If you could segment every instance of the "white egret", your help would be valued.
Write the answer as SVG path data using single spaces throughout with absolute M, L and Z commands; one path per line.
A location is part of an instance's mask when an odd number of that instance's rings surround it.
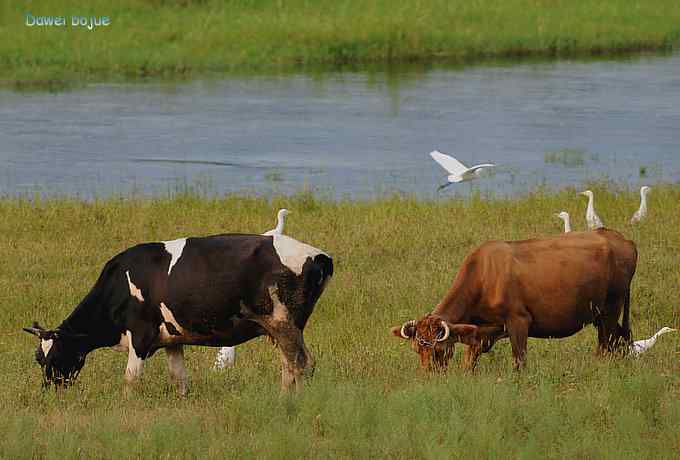
M 637 356 L 643 353 L 650 349 L 655 343 L 658 337 L 668 332 L 677 331 L 677 329 L 666 327 L 662 327 L 658 332 L 648 339 L 640 340 L 633 342 L 630 346 L 630 351 L 632 355 Z
M 496 166 L 494 164 L 486 163 L 473 166 L 469 168 L 456 159 L 450 156 L 435 150 L 430 153 L 430 156 L 446 170 L 450 173 L 447 177 L 448 182 L 437 189 L 440 190 L 454 183 L 458 183 L 472 180 L 480 177 L 482 170 Z
M 222 347 L 218 352 L 215 361 L 214 365 L 214 369 L 223 369 L 228 366 L 230 367 L 234 366 L 235 360 L 235 347 Z
M 285 216 L 290 212 L 284 208 L 278 211 L 277 216 L 277 224 L 275 228 L 262 234 L 269 236 L 274 235 L 278 235 L 282 234 L 284 226 L 284 222 Z
M 647 186 L 643 186 L 640 190 L 641 200 L 639 209 L 635 212 L 630 221 L 631 225 L 641 221 L 642 219 L 646 217 L 647 213 L 647 195 L 651 189 L 651 188 Z
M 562 211 L 559 213 L 555 214 L 555 216 L 563 220 L 564 224 L 564 233 L 568 233 L 572 231 L 570 221 L 570 216 L 566 211 Z
M 593 230 L 604 227 L 604 225 L 599 217 L 596 213 L 594 207 L 594 196 L 592 191 L 587 190 L 585 191 L 580 193 L 580 194 L 588 197 L 588 203 L 587 207 L 586 216 L 587 225 L 590 230 Z
M 221 347 L 217 354 L 213 368 L 219 370 L 223 369 L 228 366 L 233 368 L 235 361 L 235 347 Z M 285 216 L 290 212 L 284 208 L 278 211 L 277 216 L 277 224 L 275 228 L 262 234 L 268 236 L 281 235 L 283 231 Z

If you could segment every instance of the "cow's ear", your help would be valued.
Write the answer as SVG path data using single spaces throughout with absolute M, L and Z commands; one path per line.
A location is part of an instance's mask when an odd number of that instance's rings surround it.
M 407 339 L 401 335 L 401 326 L 396 326 L 391 328 L 391 333 L 398 338 Z
M 479 332 L 479 328 L 477 326 L 469 324 L 449 324 L 450 331 L 450 335 L 456 337 L 457 341 L 459 341 L 464 344 L 472 346 L 480 344 Z
M 53 331 L 47 331 L 54 336 L 52 338 L 59 339 L 57 338 L 78 339 L 88 337 L 88 334 L 76 333 L 69 332 L 63 331 L 59 329 L 57 329 Z

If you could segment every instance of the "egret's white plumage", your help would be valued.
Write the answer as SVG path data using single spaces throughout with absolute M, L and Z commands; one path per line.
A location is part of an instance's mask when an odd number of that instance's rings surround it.
M 632 355 L 637 356 L 645 352 L 651 348 L 655 343 L 658 337 L 668 332 L 677 331 L 677 329 L 667 327 L 663 327 L 656 333 L 651 337 L 647 339 L 635 341 L 630 346 L 630 351 Z
M 272 235 L 278 235 L 282 234 L 284 226 L 284 222 L 285 216 L 290 212 L 284 208 L 278 211 L 277 216 L 277 224 L 275 228 L 263 233 L 263 235 L 271 236 Z
M 235 360 L 235 347 L 222 347 L 218 352 L 214 364 L 214 369 L 219 370 L 223 369 L 228 366 L 230 367 L 234 366 Z M 281 235 L 283 231 L 285 218 L 289 211 L 284 208 L 278 211 L 277 216 L 277 223 L 276 227 L 262 234 L 262 235 L 269 236 Z
M 647 186 L 643 186 L 640 190 L 641 200 L 639 209 L 635 212 L 630 221 L 631 224 L 634 224 L 642 220 L 647 214 L 647 195 L 651 189 L 651 188 Z
M 580 194 L 588 197 L 588 203 L 586 213 L 586 219 L 587 225 L 590 230 L 593 230 L 604 227 L 604 225 L 599 217 L 596 213 L 594 207 L 594 196 L 593 191 L 587 190 L 585 191 L 580 193 Z
M 214 369 L 223 369 L 228 366 L 231 367 L 235 364 L 235 347 L 222 347 L 218 352 L 214 364 Z
M 453 183 L 458 183 L 472 180 L 478 178 L 483 170 L 495 166 L 495 164 L 486 163 L 473 166 L 469 168 L 464 165 L 459 161 L 451 156 L 435 150 L 430 153 L 430 156 L 446 170 L 450 173 L 447 177 L 448 183 L 438 187 L 441 189 Z
M 566 211 L 562 211 L 559 213 L 554 215 L 557 217 L 563 220 L 564 224 L 564 233 L 568 233 L 572 231 L 570 221 L 570 216 Z

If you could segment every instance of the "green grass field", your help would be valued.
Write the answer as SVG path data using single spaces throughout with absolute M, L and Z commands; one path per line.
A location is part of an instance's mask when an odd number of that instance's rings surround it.
M 667 334 L 641 359 L 603 359 L 593 356 L 597 336 L 592 326 L 564 340 L 529 340 L 528 368 L 518 375 L 512 371 L 509 341 L 504 340 L 482 358 L 476 375 L 464 375 L 455 366 L 445 375 L 425 375 L 417 370 L 419 360 L 406 344 L 390 335 L 390 327 L 427 313 L 447 290 L 464 255 L 486 239 L 520 239 L 560 233 L 562 223 L 552 214 L 563 209 L 573 214 L 575 229 L 583 229 L 584 198 L 569 189 L 561 192 L 538 192 L 522 198 L 421 201 L 402 198 L 383 198 L 368 202 L 321 202 L 308 195 L 273 200 L 233 197 L 218 199 L 187 195 L 161 199 L 112 198 L 90 203 L 59 199 L 27 201 L 8 198 L 0 199 L 0 339 L 1 343 L 0 458 L 483 458 L 676 458 L 680 443 L 680 335 Z M 54 328 L 89 290 L 106 260 L 134 243 L 224 232 L 261 232 L 273 226 L 277 207 L 291 209 L 285 233 L 326 250 L 334 257 L 336 273 L 306 327 L 306 341 L 317 362 L 317 373 L 300 395 L 282 395 L 279 389 L 280 371 L 278 355 L 267 341 L 261 338 L 238 347 L 236 367 L 219 373 L 211 369 L 216 349 L 189 346 L 187 358 L 191 389 L 187 399 L 178 398 L 169 383 L 163 351 L 148 361 L 139 391 L 129 400 L 122 399 L 122 381 L 127 355 L 99 349 L 90 355 L 76 386 L 65 392 L 41 391 L 39 368 L 32 357 L 38 341 L 20 330 L 35 320 Z M 632 290 L 632 323 L 634 338 L 647 337 L 664 325 L 680 327 L 680 272 L 676 269 L 680 250 L 680 186 L 658 186 L 651 191 L 649 219 L 634 229 L 626 223 L 638 205 L 638 192 L 610 189 L 595 188 L 597 210 L 606 223 L 637 242 L 640 255 Z
M 270 72 L 405 63 L 468 62 L 491 58 L 526 56 L 572 56 L 605 55 L 646 50 L 671 50 L 680 43 L 680 2 L 673 0 L 630 1 L 626 0 L 582 0 L 577 2 L 560 0 L 432 0 L 406 0 L 396 3 L 385 0 L 231 0 L 152 0 L 90 1 L 60 0 L 30 4 L 5 0 L 0 3 L 0 82 L 15 83 L 159 76 L 184 77 L 215 72 Z M 83 27 L 26 27 L 26 13 L 36 16 L 63 16 L 69 24 L 71 16 L 109 16 L 112 25 L 91 31 Z

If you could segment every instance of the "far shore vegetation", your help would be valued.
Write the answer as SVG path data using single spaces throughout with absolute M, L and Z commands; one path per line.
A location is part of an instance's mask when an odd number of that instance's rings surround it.
M 499 58 L 605 56 L 643 51 L 670 51 L 680 44 L 680 3 L 676 0 L 654 0 L 639 2 L 624 0 L 538 0 L 494 0 L 480 1 L 458 0 L 373 0 L 245 0 L 239 1 L 195 0 L 162 0 L 80 1 L 56 0 L 37 3 L 6 1 L 0 2 L 0 84 L 38 84 L 56 81 L 156 77 L 189 78 L 210 73 L 263 72 L 394 65 L 404 63 L 467 63 Z M 66 26 L 26 26 L 29 12 L 34 17 L 63 17 Z M 72 16 L 109 20 L 111 25 L 89 28 L 71 25 Z
M 553 213 L 568 210 L 575 230 L 584 230 L 585 199 L 573 189 L 551 192 L 537 190 L 526 196 L 504 199 L 474 197 L 425 201 L 395 196 L 366 201 L 322 201 L 310 193 L 270 199 L 233 196 L 211 198 L 188 192 L 162 198 L 112 197 L 87 202 L 71 198 L 0 198 L 0 343 L 1 347 L 0 458 L 232 458 L 317 459 L 524 458 L 528 459 L 601 458 L 655 459 L 678 458 L 680 439 L 680 333 L 669 333 L 641 358 L 595 357 L 596 330 L 591 326 L 566 339 L 529 339 L 527 368 L 519 374 L 512 371 L 509 340 L 503 340 L 482 357 L 475 375 L 459 371 L 460 346 L 447 374 L 427 375 L 418 371 L 418 358 L 407 343 L 390 335 L 390 328 L 431 311 L 448 289 L 465 255 L 487 239 L 528 239 L 562 233 L 563 225 Z M 70 313 L 96 280 L 105 262 L 118 252 L 141 242 L 228 232 L 259 233 L 273 226 L 278 207 L 291 209 L 284 233 L 328 251 L 334 257 L 335 273 L 304 330 L 306 343 L 316 360 L 316 372 L 300 395 L 280 394 L 280 365 L 276 349 L 262 337 L 237 347 L 236 366 L 221 372 L 211 370 L 216 348 L 186 347 L 191 393 L 181 400 L 168 380 L 165 352 L 149 358 L 139 390 L 129 400 L 122 399 L 122 383 L 127 354 L 102 349 L 91 353 L 76 385 L 66 392 L 42 391 L 39 367 L 33 359 L 38 340 L 21 330 L 35 320 L 53 328 Z M 610 184 L 590 184 L 596 195 L 597 210 L 605 223 L 636 242 L 640 256 L 631 292 L 631 320 L 634 339 L 647 338 L 663 326 L 680 327 L 680 185 L 654 185 L 647 219 L 633 227 L 628 222 L 639 203 L 639 192 Z

